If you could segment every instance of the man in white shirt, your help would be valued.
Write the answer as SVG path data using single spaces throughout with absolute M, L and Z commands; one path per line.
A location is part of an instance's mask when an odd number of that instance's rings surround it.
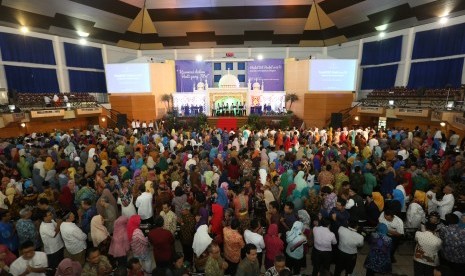
M 275 161 L 276 158 L 277 160 L 278 156 L 278 155 L 275 150 L 275 149 L 274 145 L 272 148 L 271 146 L 271 151 L 268 153 L 269 161 L 270 164 Z
M 51 105 L 51 98 L 47 96 L 44 96 L 44 100 L 45 104 L 46 107 L 50 107 Z
M 452 134 L 449 139 L 449 146 L 452 150 L 453 149 L 457 146 L 459 139 L 460 141 L 460 136 L 458 134 L 457 135 L 455 131 L 451 131 L 451 135 Z
M 373 151 L 374 147 L 379 145 L 378 139 L 377 141 L 375 134 L 368 142 L 369 148 L 370 146 L 371 151 Z
M 414 260 L 414 275 L 432 275 L 434 268 L 439 265 L 439 258 L 438 253 L 441 248 L 442 240 L 433 233 L 436 231 L 436 224 L 431 223 L 427 222 L 425 226 L 427 230 L 423 232 L 417 231 L 415 235 L 415 239 L 417 242 L 415 249 L 413 258 Z
M 176 152 L 175 151 L 177 144 L 176 140 L 173 138 L 171 138 L 169 142 L 170 147 L 170 151 L 172 152 Z
M 149 124 L 148 125 L 149 128 L 153 129 L 154 125 L 153 120 L 150 120 Z
M 134 120 L 132 120 L 131 124 L 131 128 L 134 129 L 136 128 L 136 121 Z
M 398 217 L 396 216 L 394 211 L 390 209 L 388 209 L 381 213 L 381 214 L 379 218 L 379 223 L 385 223 L 388 228 L 388 236 L 390 236 L 392 240 L 391 257 L 392 264 L 393 263 L 397 262 L 396 261 L 394 257 L 394 254 L 399 244 L 399 239 L 403 234 L 404 236 L 404 224 L 402 220 Z
M 162 211 L 160 212 L 160 216 L 164 219 L 164 223 L 163 228 L 171 232 L 174 236 L 176 231 L 177 223 L 177 217 L 175 213 L 171 210 L 171 206 L 169 203 L 165 202 L 162 205 Z
M 46 276 L 45 272 L 48 267 L 47 256 L 44 252 L 35 251 L 35 246 L 33 241 L 29 241 L 24 242 L 20 247 L 21 256 L 12 263 L 10 267 L 9 273 L 14 276 L 21 276 L 25 275 L 32 276 Z
M 355 267 L 357 259 L 358 248 L 364 246 L 364 239 L 362 235 L 357 232 L 357 222 L 352 220 L 351 220 L 348 227 L 341 226 L 338 230 L 339 243 L 338 244 L 338 255 L 336 259 L 336 265 L 335 269 L 334 276 L 338 276 L 345 270 L 346 275 L 351 275 Z
M 256 246 L 257 250 L 257 257 L 259 265 L 260 270 L 261 269 L 263 256 L 263 250 L 265 249 L 265 245 L 263 235 L 263 229 L 258 219 L 253 219 L 250 224 L 250 230 L 248 229 L 244 231 L 244 237 L 246 244 L 253 244 Z
M 59 219 L 58 223 L 53 220 L 53 216 L 52 212 L 48 211 L 43 215 L 43 221 L 40 226 L 39 231 L 42 241 L 44 245 L 44 251 L 47 255 L 48 261 L 50 267 L 57 267 L 63 258 L 64 250 L 64 244 L 60 232 L 60 228 L 61 222 Z
M 145 223 L 144 224 L 153 222 L 152 221 L 153 213 L 153 209 L 152 202 L 153 194 L 149 191 L 146 189 L 144 193 L 137 197 L 135 205 L 138 210 L 138 214 L 141 218 L 141 223 Z M 147 181 L 145 187 L 147 187 L 147 182 L 151 182 L 152 181 Z
M 84 266 L 85 260 L 85 250 L 87 246 L 86 241 L 88 236 L 74 223 L 75 215 L 71 212 L 64 217 L 64 222 L 60 226 L 60 232 L 65 246 L 64 257 L 69 258 L 80 263 Z
M 443 196 L 442 200 L 438 201 L 434 195 L 434 198 L 432 194 L 428 195 L 428 197 L 431 201 L 433 203 L 438 206 L 438 211 L 440 215 L 442 220 L 446 220 L 445 219 L 446 214 L 451 213 L 455 203 L 455 199 L 452 193 L 453 193 L 453 189 L 450 185 L 446 185 L 443 189 L 444 196 Z
M 330 265 L 331 263 L 332 245 L 338 244 L 334 233 L 329 230 L 330 222 L 329 218 L 323 218 L 321 221 L 321 226 L 313 227 L 314 241 L 314 247 L 312 253 L 312 257 L 313 271 L 312 275 L 317 275 L 324 270 L 329 271 Z
M 146 129 L 147 128 L 147 124 L 146 121 L 143 121 L 142 125 L 142 129 Z
M 190 166 L 193 165 L 197 165 L 197 163 L 195 159 L 194 160 L 192 154 L 188 154 L 188 160 L 185 165 L 185 170 L 189 171 L 190 170 Z

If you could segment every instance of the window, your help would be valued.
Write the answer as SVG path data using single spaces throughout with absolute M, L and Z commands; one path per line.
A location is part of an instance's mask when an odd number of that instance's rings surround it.
M 245 62 L 238 62 L 238 70 L 245 70 Z
M 245 82 L 245 75 L 244 74 L 240 74 L 236 77 L 238 77 L 239 82 Z
M 222 76 L 220 75 L 214 75 L 214 82 L 219 82 L 219 80 L 220 80 Z
M 233 70 L 233 63 L 231 62 L 227 62 L 226 65 L 226 70 Z
M 214 63 L 214 70 L 221 70 L 222 66 L 222 64 L 220 63 Z

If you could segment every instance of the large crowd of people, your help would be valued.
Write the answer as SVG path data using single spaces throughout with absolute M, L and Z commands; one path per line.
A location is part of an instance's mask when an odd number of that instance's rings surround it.
M 439 129 L 376 129 L 371 128 L 275 129 L 154 129 L 150 126 L 142 128 L 56 131 L 52 133 L 33 133 L 24 137 L 3 140 L 0 146 L 0 275 L 167 275 L 182 276 L 194 273 L 210 276 L 232 275 L 245 276 L 299 275 L 309 270 L 314 275 L 353 275 L 359 249 L 368 243 L 369 251 L 363 264 L 367 275 L 391 273 L 396 262 L 395 253 L 409 231 L 414 233 L 416 244 L 411 257 L 415 275 L 462 275 L 465 269 L 465 178 L 463 144 L 456 132 L 444 133 Z

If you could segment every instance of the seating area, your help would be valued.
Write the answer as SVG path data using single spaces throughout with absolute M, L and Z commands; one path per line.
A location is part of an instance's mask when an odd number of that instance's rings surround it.
M 422 90 L 418 89 L 411 89 L 404 87 L 395 87 L 391 89 L 374 90 L 369 94 L 367 96 L 368 99 L 374 99 L 381 98 L 385 99 L 387 98 L 391 99 L 402 98 L 419 98 L 423 97 L 434 98 L 440 98 L 444 99 L 448 97 L 452 100 L 461 101 L 463 97 L 463 88 L 457 88 L 425 89 Z
M 72 108 L 87 107 L 94 106 L 97 102 L 94 96 L 88 93 L 18 93 L 16 103 L 19 107 L 24 108 L 43 108 L 66 107 L 66 102 L 70 103 Z M 50 100 L 50 104 L 46 104 L 45 97 L 48 97 Z M 58 96 L 58 100 L 54 102 L 54 95 Z M 67 97 L 67 102 L 66 100 L 65 96 Z

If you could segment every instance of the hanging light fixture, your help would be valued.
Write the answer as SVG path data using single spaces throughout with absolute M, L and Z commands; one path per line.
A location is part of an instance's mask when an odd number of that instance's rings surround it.
M 144 28 L 145 14 L 146 4 L 147 0 L 144 0 L 144 4 L 142 10 L 142 19 L 140 32 L 139 41 L 139 45 L 138 50 L 141 50 L 142 45 L 143 33 Z

